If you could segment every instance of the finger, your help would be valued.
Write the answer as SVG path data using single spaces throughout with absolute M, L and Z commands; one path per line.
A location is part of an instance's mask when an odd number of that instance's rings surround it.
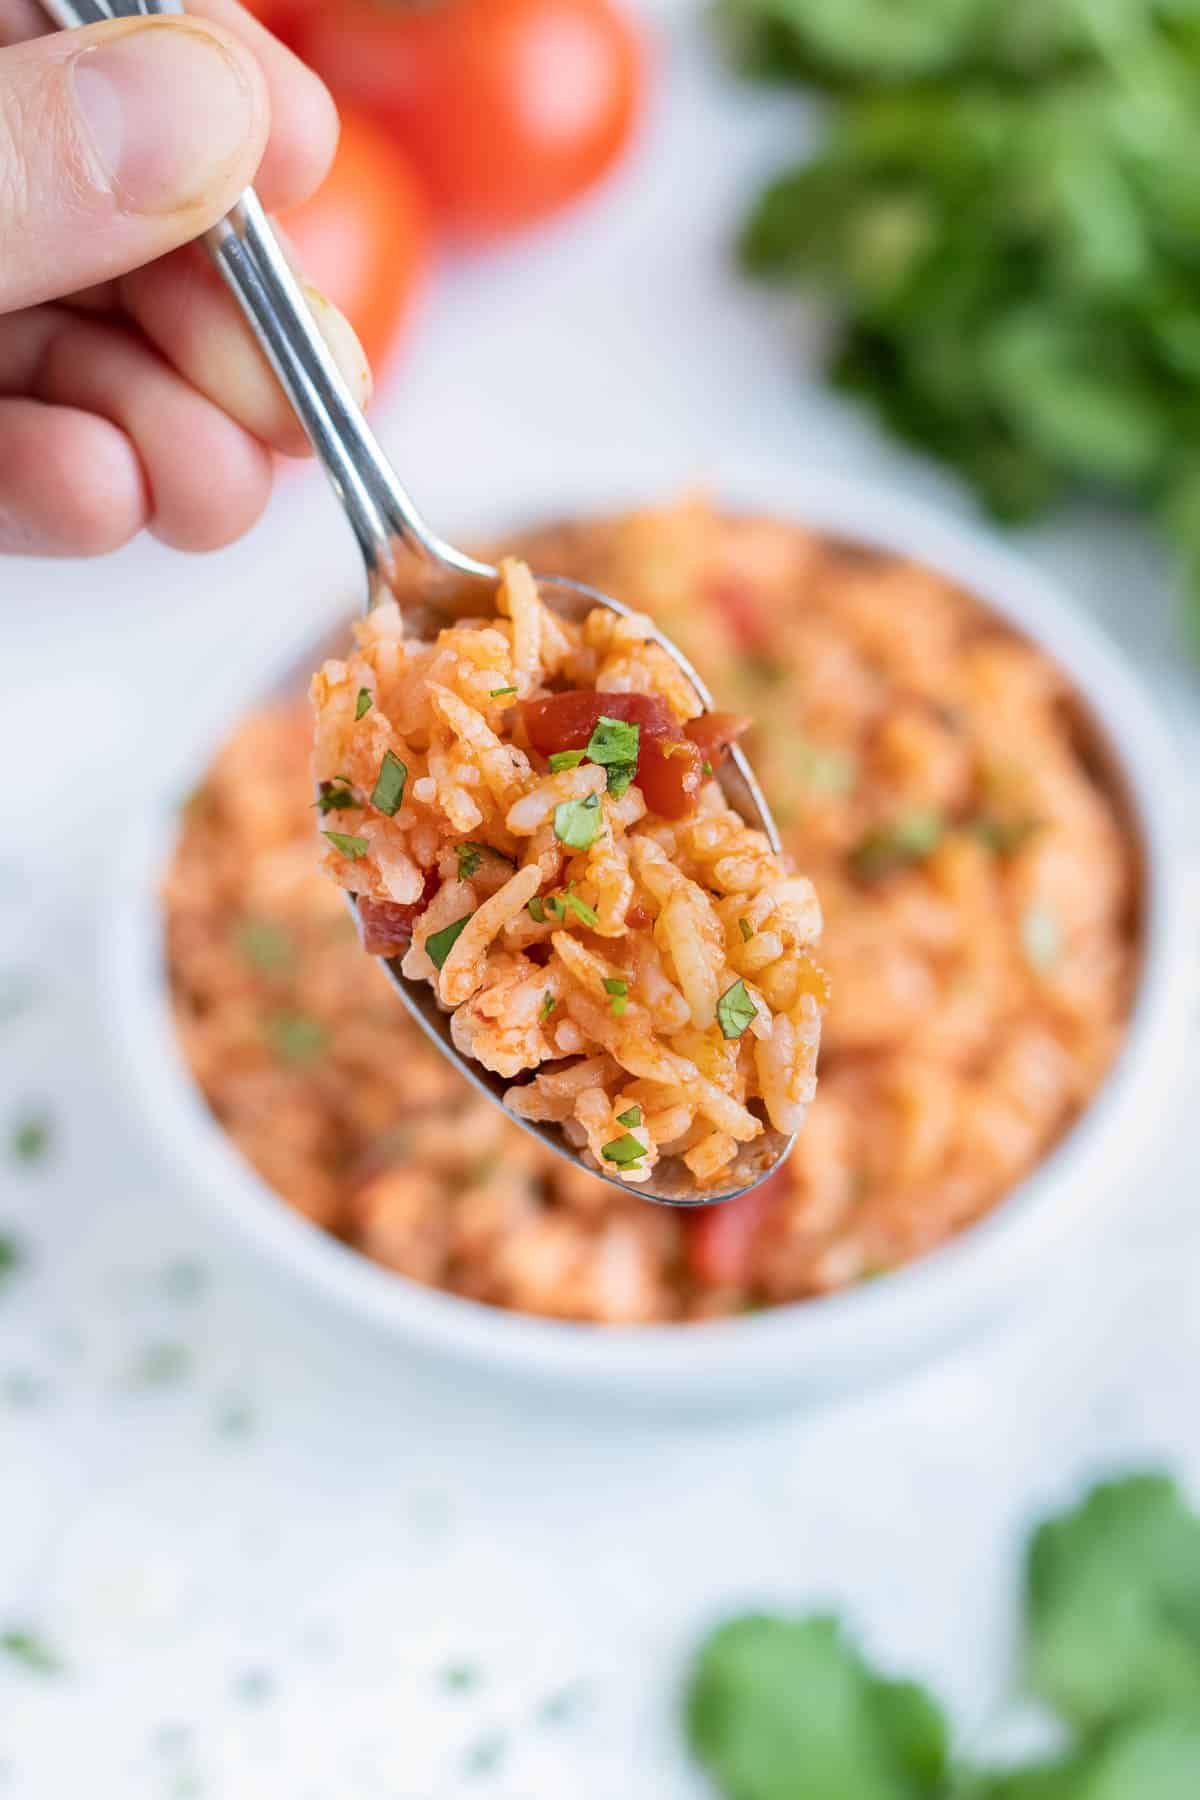
M 226 212 L 259 168 L 270 128 L 266 83 L 249 48 L 222 28 L 194 19 L 141 17 L 35 39 L 0 53 L 0 313 L 70 293 L 141 265 L 194 238 Z
M 118 283 L 123 309 L 188 382 L 260 440 L 287 455 L 304 454 L 308 444 L 288 400 L 216 271 L 197 247 L 190 247 L 148 268 L 133 272 Z M 360 406 L 367 404 L 372 384 L 366 357 L 349 323 L 300 276 L 319 326 Z
M 23 398 L 0 400 L 0 553 L 57 556 L 87 556 L 108 553 L 133 538 L 146 522 L 149 502 L 144 477 L 136 451 L 122 431 L 107 421 L 91 414 Z
M 265 448 L 178 376 L 154 351 L 123 327 L 70 316 L 43 346 L 33 381 L 33 396 L 53 405 L 81 409 L 109 421 L 126 435 L 141 461 L 148 491 L 148 524 L 154 535 L 177 548 L 194 551 L 215 549 L 241 536 L 260 516 L 271 491 L 271 462 Z
M 307 199 L 323 181 L 336 151 L 339 128 L 336 108 L 324 83 L 236 0 L 190 0 L 188 11 L 232 32 L 252 50 L 265 78 L 269 94 L 271 117 L 270 137 L 255 183 L 266 208 L 283 211 Z

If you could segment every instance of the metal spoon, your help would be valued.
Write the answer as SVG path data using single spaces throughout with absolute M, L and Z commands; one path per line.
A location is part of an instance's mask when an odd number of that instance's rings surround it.
M 366 568 L 368 607 L 393 594 L 404 609 L 407 628 L 428 636 L 451 616 L 492 611 L 499 571 L 447 544 L 427 526 L 391 467 L 331 355 L 254 191 L 249 189 L 229 215 L 205 235 L 205 243 L 279 379 L 352 526 Z M 633 1185 L 584 1163 L 557 1125 L 532 1122 L 507 1114 L 558 1154 L 628 1193 L 680 1207 L 708 1205 L 736 1197 L 764 1180 L 790 1151 L 795 1138 L 769 1128 L 742 1151 L 717 1188 L 700 1188 L 680 1158 L 662 1158 L 647 1180 Z M 476 1089 L 503 1107 L 504 1080 L 461 1056 L 450 1039 L 448 1018 L 427 983 L 404 978 L 397 958 L 385 964 L 409 1013 Z M 182 0 L 43 0 L 44 8 L 59 26 L 73 27 L 121 17 L 185 12 Z M 746 823 L 763 831 L 774 849 L 781 848 L 776 826 L 744 755 L 735 747 L 718 775 L 726 797 Z M 630 608 L 577 582 L 537 574 L 541 596 L 558 614 L 576 621 L 598 605 L 628 617 Z M 694 668 L 670 640 L 656 630 L 653 635 L 691 683 L 704 709 L 712 710 L 712 697 Z

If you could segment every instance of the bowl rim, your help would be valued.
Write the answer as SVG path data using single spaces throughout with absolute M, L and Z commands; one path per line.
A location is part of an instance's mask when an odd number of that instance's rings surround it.
M 710 487 L 719 505 L 769 515 L 914 558 L 957 581 L 1047 651 L 1077 688 L 1109 742 L 1142 838 L 1145 863 L 1144 954 L 1137 993 L 1118 1059 L 1087 1108 L 1041 1163 L 984 1217 L 886 1280 L 729 1320 L 609 1328 L 506 1311 L 421 1285 L 377 1265 L 297 1214 L 253 1169 L 208 1110 L 176 1039 L 163 974 L 159 886 L 176 830 L 178 796 L 236 718 L 274 687 L 303 650 L 328 634 L 328 623 L 309 616 L 270 666 L 231 688 L 173 767 L 156 777 L 157 795 L 134 820 L 115 867 L 99 970 L 125 1083 L 189 1185 L 201 1187 L 265 1255 L 383 1329 L 450 1358 L 568 1384 L 689 1393 L 699 1380 L 736 1388 L 891 1362 L 934 1336 L 946 1338 L 997 1302 L 1084 1214 L 1112 1204 L 1171 1102 L 1196 985 L 1196 957 L 1186 932 L 1188 869 L 1178 817 L 1183 785 L 1176 753 L 1143 688 L 1102 629 L 1079 613 L 1060 585 L 982 528 L 950 521 L 895 489 L 852 475 L 741 465 L 715 477 Z M 542 509 L 542 519 L 600 515 L 687 487 L 659 470 L 656 478 L 588 479 L 580 496 Z

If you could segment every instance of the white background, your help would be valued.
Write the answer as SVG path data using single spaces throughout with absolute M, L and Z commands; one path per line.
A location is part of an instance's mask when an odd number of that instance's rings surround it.
M 1080 1243 L 1044 1305 L 944 1366 L 825 1414 L 704 1428 L 622 1422 L 427 1373 L 265 1272 L 216 1220 L 191 1208 L 120 1091 L 92 979 L 110 864 L 155 775 L 219 710 L 230 675 L 333 609 L 354 584 L 353 550 L 318 480 L 290 480 L 254 537 L 222 557 L 192 562 L 143 545 L 97 566 L 1 565 L 0 997 L 31 979 L 30 1005 L 0 1026 L 3 1129 L 31 1105 L 54 1116 L 52 1156 L 34 1168 L 0 1165 L 0 1225 L 27 1239 L 32 1261 L 0 1297 L 0 1627 L 29 1620 L 67 1665 L 51 1680 L 0 1665 L 0 1794 L 23 1800 L 211 1795 L 223 1800 L 431 1800 L 484 1792 L 508 1800 L 681 1800 L 704 1791 L 679 1746 L 678 1693 L 689 1649 L 707 1621 L 748 1602 L 839 1605 L 883 1661 L 927 1676 L 948 1697 L 965 1742 L 991 1727 L 1009 1682 L 1017 1555 L 1028 1522 L 1099 1469 L 1162 1459 L 1200 1485 L 1200 1161 L 1190 1109 L 1169 1141 L 1146 1146 L 1145 1177 L 1109 1241 Z M 582 466 L 636 467 L 659 493 L 751 458 L 862 470 L 967 513 L 953 483 L 882 443 L 868 423 L 817 386 L 815 321 L 739 281 L 727 245 L 748 194 L 817 128 L 797 100 L 740 88 L 714 65 L 691 9 L 660 5 L 658 98 L 638 154 L 596 203 L 520 247 L 442 270 L 407 360 L 376 414 L 401 470 L 440 524 L 551 507 Z M 1106 622 L 1156 687 L 1195 771 L 1200 740 L 1196 677 L 1183 666 L 1164 568 L 1145 536 L 1122 519 L 1079 513 L 1029 545 Z M 447 1691 L 445 1668 L 464 1662 L 477 1673 L 470 1693 Z M 557 1722 L 541 1708 L 566 1690 Z

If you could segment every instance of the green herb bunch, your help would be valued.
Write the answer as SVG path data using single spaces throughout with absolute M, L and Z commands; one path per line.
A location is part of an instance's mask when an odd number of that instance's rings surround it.
M 1023 1660 L 1026 1692 L 1056 1710 L 1073 1741 L 1063 1753 L 1047 1761 L 996 1770 L 976 1767 L 953 1755 L 944 1712 L 924 1687 L 874 1672 L 834 1617 L 743 1616 L 718 1627 L 701 1648 L 689 1681 L 685 1713 L 690 1744 L 727 1800 L 1196 1800 L 1200 1793 L 1200 1524 L 1167 1478 L 1144 1474 L 1097 1487 L 1074 1511 L 1044 1523 L 1033 1536 L 1026 1567 Z
M 1200 0 L 747 0 L 723 0 L 722 16 L 741 62 L 759 74 L 820 84 L 836 94 L 823 147 L 768 187 L 744 225 L 740 254 L 754 275 L 804 285 L 833 305 L 839 321 L 832 366 L 837 383 L 870 401 L 894 432 L 957 467 L 1001 520 L 1029 522 L 1073 490 L 1096 489 L 1133 501 L 1159 519 L 1178 551 L 1189 585 L 1191 622 L 1200 638 L 1200 181 Z

